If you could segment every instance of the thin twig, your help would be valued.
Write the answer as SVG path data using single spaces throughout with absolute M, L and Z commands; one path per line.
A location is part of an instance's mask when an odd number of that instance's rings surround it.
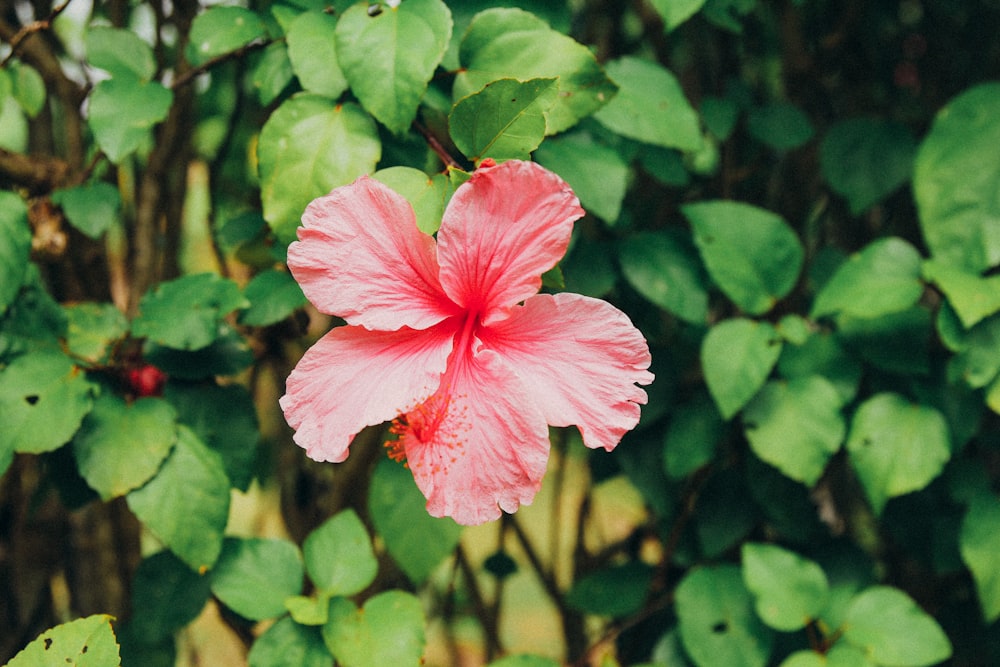
M 233 51 L 218 55 L 197 66 L 187 70 L 177 76 L 171 84 L 170 89 L 175 90 L 185 85 L 201 74 L 206 72 L 213 67 L 217 65 L 232 59 L 240 58 L 249 53 L 273 44 L 275 40 L 260 40 L 251 42 Z
M 20 28 L 16 34 L 10 40 L 11 51 L 7 55 L 0 63 L 0 68 L 6 66 L 11 59 L 15 57 L 19 47 L 24 40 L 32 34 L 50 29 L 52 23 L 66 8 L 71 0 L 65 0 L 63 3 L 53 8 L 48 16 L 44 19 L 34 21 Z
M 412 127 L 423 136 L 428 145 L 447 167 L 458 169 L 463 169 L 462 165 L 449 154 L 447 150 L 435 136 L 423 124 L 413 120 Z
M 481 622 L 486 639 L 488 655 L 496 655 L 501 651 L 501 646 L 497 624 L 497 617 L 491 607 L 487 604 L 480 588 L 474 571 L 462 546 L 458 545 L 455 552 L 456 560 L 466 582 L 471 599 L 477 615 Z

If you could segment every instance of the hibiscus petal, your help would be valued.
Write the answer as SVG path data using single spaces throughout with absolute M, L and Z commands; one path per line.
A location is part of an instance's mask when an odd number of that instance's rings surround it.
M 437 276 L 438 270 L 434 238 L 419 231 L 412 208 L 404 198 L 379 182 L 363 176 L 352 184 L 338 188 L 327 195 L 316 199 L 305 210 L 297 240 L 288 247 L 288 266 L 309 300 L 322 312 L 341 317 L 349 323 L 381 330 L 395 330 L 404 326 L 422 330 L 437 323 L 457 311 L 444 293 Z
M 498 518 L 502 510 L 512 514 L 522 504 L 530 504 L 539 488 L 546 469 L 549 450 L 548 430 L 542 417 L 528 400 L 516 375 L 502 364 L 494 353 L 485 350 L 458 362 L 462 368 L 449 369 L 450 383 L 427 402 L 407 415 L 408 425 L 397 423 L 393 430 L 401 436 L 396 448 L 402 447 L 417 484 L 428 500 L 427 509 L 432 516 L 450 516 L 460 524 L 475 525 Z
M 572 230 L 573 222 L 584 214 L 577 198 L 566 183 L 553 173 L 534 163 L 512 160 L 498 165 L 478 169 L 467 182 L 457 189 L 444 214 L 438 237 L 438 253 L 441 283 L 452 300 L 469 310 L 483 315 L 486 322 L 503 315 L 504 310 L 538 292 L 542 273 L 552 268 L 565 254 Z
M 525 301 L 524 305 L 513 309 L 508 318 L 480 332 L 484 345 L 498 353 L 509 367 L 514 368 L 548 423 L 555 426 L 577 425 L 588 447 L 612 450 L 624 434 L 638 423 L 641 405 L 647 402 L 646 392 L 635 384 L 647 385 L 654 379 L 648 369 L 651 359 L 647 343 L 626 315 L 606 302 L 575 294 L 561 293 L 554 295 L 537 295 Z
M 453 344 L 455 323 L 448 321 L 427 330 L 402 329 L 394 332 L 380 332 L 349 325 L 333 329 L 307 351 L 286 381 L 286 393 L 279 401 L 287 422 L 296 430 L 293 438 L 314 460 L 340 462 L 347 458 L 350 442 L 363 427 L 384 422 L 427 399 L 437 388 Z

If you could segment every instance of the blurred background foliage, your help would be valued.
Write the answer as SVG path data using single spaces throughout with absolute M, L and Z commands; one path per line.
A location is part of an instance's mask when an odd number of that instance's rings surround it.
M 634 665 L 983 665 L 1000 663 L 1000 503 L 996 495 L 1000 447 L 1000 3 L 995 0 L 694 0 L 448 1 L 250 0 L 245 3 L 0 0 L 0 660 L 7 660 L 53 625 L 11 665 L 46 664 L 55 652 L 104 664 L 120 664 L 383 665 Z M 569 181 L 588 211 L 559 270 L 546 274 L 546 288 L 606 298 L 627 312 L 651 342 L 656 377 L 639 427 L 612 453 L 586 451 L 573 429 L 555 429 L 549 474 L 534 505 L 490 525 L 466 529 L 428 517 L 409 472 L 382 454 L 383 426 L 360 433 L 343 465 L 315 464 L 293 443 L 276 404 L 285 378 L 307 345 L 337 323 L 311 309 L 283 264 L 302 210 L 311 199 L 369 172 L 410 199 L 422 230 L 431 234 L 462 175 L 484 158 L 533 158 Z

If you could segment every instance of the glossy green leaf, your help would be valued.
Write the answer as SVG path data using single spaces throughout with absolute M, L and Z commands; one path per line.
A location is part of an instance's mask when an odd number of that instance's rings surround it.
M 834 191 L 847 199 L 852 214 L 858 215 L 900 187 L 910 178 L 917 143 L 906 127 L 890 121 L 867 117 L 840 121 L 830 127 L 820 146 L 820 165 L 823 176 Z
M 725 423 L 721 418 L 717 409 L 707 394 L 701 392 L 693 401 L 679 406 L 673 413 L 663 439 L 663 452 L 664 470 L 669 477 L 676 479 L 683 478 L 711 461 L 715 452 L 715 447 L 725 432 Z
M 289 59 L 293 70 L 304 90 L 335 99 L 341 96 L 348 87 L 348 82 L 340 68 L 337 58 L 335 33 L 337 18 L 321 11 L 308 11 L 301 14 L 290 24 L 286 32 Z
M 408 0 L 374 15 L 369 15 L 367 3 L 357 3 L 344 12 L 336 25 L 336 49 L 338 62 L 352 91 L 365 109 L 394 133 L 401 134 L 408 129 L 415 116 L 433 73 L 443 57 L 451 36 L 452 26 L 451 12 L 442 0 Z
M 734 566 L 724 565 L 692 569 L 676 587 L 675 602 L 681 638 L 685 651 L 698 667 L 764 667 L 768 662 L 773 641 L 772 634 L 754 615 L 752 597 L 743 584 L 740 568 Z
M 687 100 L 675 76 L 668 70 L 654 62 L 635 57 L 628 56 L 606 63 L 607 73 L 619 87 L 618 93 L 602 108 L 593 115 L 601 124 L 622 136 L 659 146 L 693 152 L 702 146 L 702 138 L 698 116 Z
M 268 119 L 261 132 L 257 152 L 260 167 L 261 193 L 265 218 L 282 241 L 289 242 L 295 238 L 295 230 L 305 208 L 312 199 L 326 194 L 335 187 L 352 183 L 358 176 L 372 172 L 381 155 L 381 147 L 374 121 L 353 103 L 337 104 L 321 96 L 310 94 L 299 94 L 283 103 Z
M 126 157 L 151 141 L 151 128 L 166 118 L 173 100 L 173 93 L 157 82 L 143 82 L 127 76 L 119 76 L 98 83 L 90 93 L 88 105 L 88 123 L 98 144 L 111 162 L 118 164 Z
M 175 632 L 195 619 L 204 607 L 210 596 L 209 578 L 193 571 L 169 551 L 161 551 L 143 559 L 135 573 L 132 583 L 131 595 L 133 614 L 129 628 L 143 643 L 152 643 L 173 637 Z
M 745 434 L 754 453 L 762 460 L 774 466 L 787 476 L 810 487 L 819 480 L 829 460 L 840 448 L 846 432 L 846 426 L 840 411 L 842 399 L 833 384 L 821 376 L 813 375 L 780 382 L 770 381 L 745 407 L 742 416 Z
M 975 273 L 970 273 L 961 267 L 946 263 L 940 260 L 931 259 L 923 262 L 923 277 L 936 284 L 946 297 L 965 328 L 970 328 L 988 316 L 1000 311 L 1000 276 L 981 277 Z
M 182 350 L 196 350 L 206 347 L 219 337 L 222 318 L 237 309 L 250 306 L 235 282 L 212 273 L 202 273 L 182 277 L 158 285 L 143 296 L 139 305 L 140 313 L 132 323 L 132 334 L 137 337 L 144 337 L 163 345 Z
M 57 352 L 39 351 L 17 357 L 0 372 L 0 411 L 3 415 L 3 427 L 0 431 L 0 452 L 10 451 L 38 453 L 54 450 L 68 442 L 79 427 L 84 417 L 91 409 L 96 388 L 66 356 Z
M 938 475 L 951 456 L 950 435 L 946 421 L 939 411 L 928 406 L 912 403 L 895 393 L 880 393 L 866 400 L 856 411 L 852 419 L 846 446 L 850 459 L 876 515 L 881 514 L 886 502 L 891 498 L 922 489 Z
M 123 495 L 141 486 L 154 476 L 171 451 L 177 439 L 176 414 L 170 404 L 160 398 L 146 397 L 129 404 L 112 393 L 104 393 L 94 403 L 93 409 L 85 418 L 73 441 L 73 451 L 81 475 L 104 501 Z
M 219 456 L 200 441 L 188 427 L 179 424 L 176 445 L 157 474 L 142 487 L 126 495 L 127 505 L 149 530 L 194 571 L 203 572 L 214 565 L 221 551 L 224 531 L 228 517 L 230 501 L 230 484 Z
M 117 667 L 121 664 L 118 645 L 111 625 L 112 617 L 104 614 L 90 616 L 59 625 L 46 631 L 30 643 L 9 662 L 5 667 L 48 667 L 58 665 L 70 665 L 74 667 Z
M 651 0 L 650 3 L 664 21 L 664 27 L 667 32 L 672 31 L 700 10 L 707 0 Z
M 338 513 L 319 526 L 308 535 L 303 545 L 306 569 L 317 590 L 338 595 L 352 595 L 364 589 L 374 580 L 378 567 L 369 535 L 364 525 L 353 510 L 348 509 Z
M 619 218 L 623 199 L 627 190 L 629 171 L 628 165 L 615 150 L 596 142 L 587 133 L 572 133 L 549 139 L 542 143 L 534 153 L 534 160 L 559 175 L 569 184 L 585 209 L 611 225 Z
M 785 151 L 797 148 L 805 144 L 813 137 L 814 129 L 809 119 L 801 109 L 789 103 L 779 102 L 753 108 L 748 112 L 747 127 L 752 137 L 778 151 Z
M 440 226 L 449 193 L 447 178 L 440 173 L 430 177 L 424 172 L 411 167 L 396 166 L 376 171 L 372 177 L 391 188 L 406 199 L 414 209 L 417 227 L 426 234 L 435 234 Z
M 248 656 L 249 667 L 332 667 L 333 658 L 324 643 L 318 628 L 301 625 L 287 617 L 279 620 L 254 642 Z
M 217 339 L 209 345 L 194 351 L 178 350 L 147 341 L 143 349 L 145 359 L 172 378 L 184 380 L 195 380 L 217 376 L 235 375 L 249 367 L 254 361 L 254 354 L 246 339 L 226 324 L 221 324 Z
M 891 313 L 902 311 L 912 306 L 919 300 L 924 288 L 921 279 L 921 257 L 914 247 L 900 238 L 890 237 L 872 242 L 841 265 L 817 295 L 810 314 L 812 319 L 837 313 L 844 313 L 860 318 L 874 318 Z
M 931 129 L 921 144 L 915 161 L 913 185 L 923 235 L 933 257 L 975 273 L 1000 264 L 1000 204 L 996 196 L 996 185 L 1000 176 L 1000 154 L 992 148 L 1000 143 L 1000 83 L 992 82 L 978 85 L 963 92 L 938 111 Z
M 459 54 L 461 69 L 455 80 L 453 96 L 456 100 L 481 89 L 487 84 L 498 79 L 513 78 L 520 80 L 557 77 L 559 88 L 557 102 L 546 113 L 546 134 L 554 134 L 568 129 L 606 103 L 615 93 L 616 87 L 609 79 L 589 49 L 566 35 L 554 30 L 542 19 L 523 10 L 512 8 L 490 8 L 477 14 L 462 38 Z
M 14 59 L 9 62 L 7 66 L 11 74 L 12 94 L 29 117 L 34 118 L 44 107 L 47 94 L 44 80 L 34 67 Z
M 627 237 L 619 247 L 619 259 L 624 276 L 632 287 L 648 300 L 687 322 L 699 325 L 706 323 L 708 307 L 708 296 L 702 269 L 694 247 L 685 237 L 667 232 L 640 232 Z
M 545 114 L 557 100 L 558 82 L 553 78 L 539 78 L 522 81 L 504 78 L 489 83 L 480 90 L 457 101 L 449 117 L 449 133 L 457 148 L 467 157 L 477 163 L 488 156 L 499 161 L 509 159 L 528 159 L 545 137 L 546 129 Z
M 30 254 L 32 234 L 27 221 L 27 207 L 19 196 L 11 192 L 0 191 L 0 316 L 4 313 L 14 300 L 23 284 Z
M 576 581 L 566 595 L 566 604 L 579 611 L 589 614 L 618 618 L 626 616 L 640 610 L 647 597 L 653 574 L 652 568 L 641 562 L 632 561 L 621 565 L 612 566 L 589 573 Z
M 322 635 L 327 647 L 343 667 L 420 667 L 425 644 L 424 616 L 420 601 L 414 596 L 403 591 L 391 590 L 376 595 L 366 601 L 360 610 L 349 600 L 340 596 L 331 600 L 329 619 L 322 629 Z
M 265 326 L 282 321 L 299 308 L 306 304 L 307 300 L 301 289 L 289 272 L 272 269 L 268 269 L 256 275 L 244 288 L 244 295 L 251 305 L 239 317 L 241 324 L 252 326 Z
M 187 56 L 192 65 L 199 65 L 213 58 L 236 50 L 259 38 L 266 36 L 266 26 L 259 16 L 246 8 L 234 6 L 213 6 L 197 16 L 192 23 L 187 51 Z
M 721 322 L 712 327 L 702 342 L 701 361 L 707 386 L 722 416 L 727 420 L 737 413 L 762 387 L 780 355 L 783 343 L 775 329 L 769 324 L 741 318 L 736 318 Z
M 89 65 L 105 70 L 114 77 L 123 76 L 139 79 L 141 81 L 151 81 L 156 71 L 156 63 L 151 46 L 131 30 L 106 26 L 91 26 L 84 33 L 84 40 L 87 53 L 87 61 Z
M 989 625 L 1000 617 L 1000 561 L 996 558 L 1000 550 L 1000 502 L 991 492 L 977 494 L 973 499 L 962 521 L 959 537 L 959 544 L 962 560 L 972 574 L 983 618 Z
M 949 658 L 952 653 L 951 644 L 938 623 L 901 590 L 885 586 L 873 586 L 858 594 L 848 608 L 843 631 L 844 641 L 864 650 L 876 664 L 912 667 L 935 665 Z
M 237 384 L 221 386 L 213 383 L 192 384 L 173 381 L 166 386 L 164 397 L 176 408 L 178 421 L 191 428 L 201 441 L 221 457 L 227 475 L 233 487 L 243 491 L 247 490 L 253 477 L 257 457 L 260 435 L 254 402 L 246 388 Z
M 282 615 L 285 611 L 285 599 L 302 591 L 304 570 L 302 557 L 297 546 L 288 540 L 255 538 L 226 538 L 218 562 L 211 572 L 211 591 L 223 604 L 243 617 L 252 620 L 261 620 Z
M 375 468 L 370 484 L 368 500 L 369 510 L 374 527 L 384 542 L 387 550 L 411 581 L 418 585 L 426 581 L 437 566 L 455 550 L 463 528 L 449 518 L 434 518 L 426 512 L 426 500 L 415 484 L 412 473 L 404 467 L 385 458 Z
M 755 608 L 759 617 L 772 628 L 787 632 L 799 630 L 818 617 L 826 605 L 829 592 L 829 586 L 825 573 L 816 563 L 793 552 L 771 544 L 745 543 L 742 548 L 742 571 L 744 583 L 755 599 Z
M 766 313 L 793 288 L 797 281 L 803 262 L 804 251 L 795 233 L 779 215 L 747 204 L 727 201 L 710 201 L 682 206 L 682 212 L 691 224 L 695 242 L 710 275 L 723 292 L 740 308 L 753 315 Z
M 68 221 L 77 229 L 93 239 L 99 238 L 118 218 L 121 205 L 121 199 L 117 188 L 105 182 L 97 181 L 92 183 L 54 191 L 52 195 L 52 201 L 61 207 Z
M 279 42 L 275 42 L 266 47 L 254 64 L 251 77 L 252 86 L 256 91 L 259 102 L 265 106 L 270 104 L 282 94 L 292 80 L 294 73 L 286 45 Z

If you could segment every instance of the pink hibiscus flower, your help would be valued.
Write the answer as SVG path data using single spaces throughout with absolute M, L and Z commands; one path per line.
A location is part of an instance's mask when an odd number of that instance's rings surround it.
M 548 426 L 577 426 L 587 447 L 613 450 L 624 433 L 636 425 L 647 394 L 638 385 L 652 382 L 648 344 L 626 315 L 604 301 L 570 293 L 540 294 L 541 274 L 555 265 L 566 252 L 574 221 L 584 214 L 575 195 L 559 177 L 534 163 L 513 160 L 497 165 L 488 160 L 455 192 L 446 210 L 436 239 L 418 230 L 413 209 L 403 197 L 367 176 L 310 203 L 288 255 L 289 268 L 317 310 L 345 319 L 309 349 L 290 375 L 280 404 L 300 446 L 316 461 L 343 462 L 353 438 L 364 427 L 392 420 L 389 455 L 408 464 L 433 516 L 450 516 L 463 525 L 487 522 L 532 501 L 545 473 L 549 450 Z

